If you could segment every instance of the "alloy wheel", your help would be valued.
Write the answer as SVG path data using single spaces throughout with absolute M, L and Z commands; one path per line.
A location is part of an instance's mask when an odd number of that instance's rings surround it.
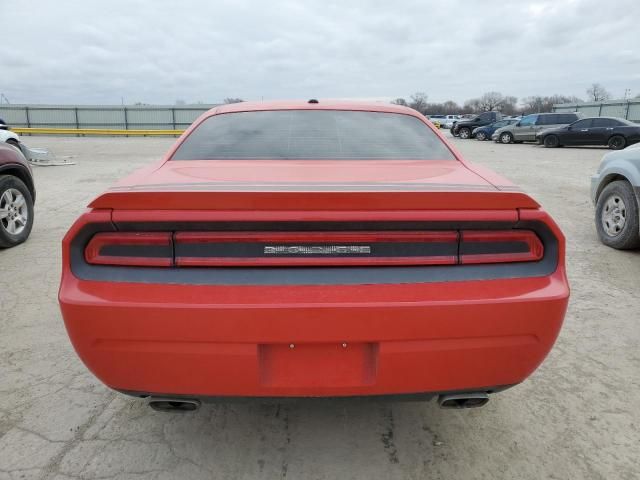
M 29 213 L 26 200 L 21 192 L 13 188 L 9 188 L 4 192 L 0 198 L 0 226 L 7 232 L 12 235 L 17 235 L 21 234 L 27 225 Z

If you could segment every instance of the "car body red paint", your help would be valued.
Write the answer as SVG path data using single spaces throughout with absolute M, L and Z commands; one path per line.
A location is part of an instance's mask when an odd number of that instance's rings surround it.
M 108 386 L 121 391 L 155 395 L 281 397 L 374 395 L 474 391 L 490 392 L 523 381 L 540 365 L 557 338 L 567 306 L 569 289 L 565 271 L 564 238 L 557 226 L 533 199 L 499 176 L 465 161 L 421 115 L 404 107 L 378 104 L 324 103 L 238 103 L 214 109 L 195 122 L 161 161 L 129 176 L 93 201 L 63 239 L 63 270 L 59 298 L 65 324 L 74 347 L 89 369 Z M 221 231 L 257 232 L 253 225 L 281 227 L 292 224 L 331 232 L 343 241 L 358 235 L 350 226 L 366 224 L 404 232 L 422 229 L 445 232 L 443 242 L 463 242 L 465 231 L 470 241 L 491 241 L 495 235 L 483 235 L 483 224 L 491 231 L 526 230 L 524 242 L 531 244 L 532 254 L 528 264 L 515 258 L 513 265 L 466 265 L 462 258 L 441 265 L 393 267 L 394 262 L 366 265 L 351 259 L 359 267 L 288 267 L 261 275 L 259 265 L 244 271 L 242 266 L 224 268 L 206 258 L 199 267 L 180 264 L 177 252 L 174 266 L 147 268 L 151 279 L 140 281 L 135 270 L 117 266 L 90 265 L 91 271 L 77 266 L 95 230 L 117 232 L 172 232 L 173 249 L 182 240 L 219 241 Z M 448 145 L 455 160 L 170 160 L 179 145 L 209 116 L 237 112 L 288 109 L 369 111 L 414 115 Z M 101 259 L 98 239 L 88 252 Z M 409 280 L 418 272 L 424 272 L 424 281 Z M 447 278 L 447 272 L 469 272 L 455 278 Z M 182 275 L 165 281 L 155 275 Z M 395 271 L 400 281 L 384 281 Z M 539 229 L 531 241 L 529 229 Z

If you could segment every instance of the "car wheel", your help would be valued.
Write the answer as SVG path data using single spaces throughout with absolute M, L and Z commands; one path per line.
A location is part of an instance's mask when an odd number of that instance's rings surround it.
M 598 198 L 596 209 L 596 228 L 601 241 L 606 245 L 618 249 L 630 249 L 640 246 L 638 207 L 632 187 L 627 181 L 619 180 L 613 182 L 606 186 Z
M 500 135 L 500 142 L 504 144 L 508 144 L 513 142 L 513 136 L 512 134 L 508 132 L 505 132 Z
M 559 138 L 555 135 L 547 135 L 546 137 L 545 135 L 543 142 L 545 147 L 550 148 L 555 148 L 559 146 Z
M 24 183 L 19 179 L 11 175 L 2 175 L 0 178 L 0 247 L 11 247 L 19 244 L 25 241 L 28 237 L 32 228 L 34 216 L 32 196 Z
M 462 139 L 469 139 L 471 136 L 471 130 L 468 128 L 464 127 L 459 130 L 459 137 Z
M 619 135 L 614 135 L 609 139 L 608 143 L 608 147 L 613 150 L 619 150 L 623 149 L 626 145 L 626 140 L 623 136 Z
M 481 131 L 476 134 L 476 139 L 480 141 L 484 141 L 487 139 L 487 135 L 483 132 Z

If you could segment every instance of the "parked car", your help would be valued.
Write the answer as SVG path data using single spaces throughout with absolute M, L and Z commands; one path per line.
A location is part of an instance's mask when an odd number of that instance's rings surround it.
M 606 145 L 613 150 L 620 150 L 627 146 L 640 142 L 640 125 L 621 118 L 611 117 L 593 117 L 579 120 L 567 126 L 556 128 L 546 129 L 536 134 L 536 138 L 539 144 L 544 144 L 545 147 L 556 147 L 568 145 Z
M 9 128 L 5 123 L 0 126 L 0 144 L 6 144 L 16 148 L 21 151 L 23 155 L 28 159 L 26 160 L 31 160 L 32 155 L 33 151 L 28 148 L 21 140 L 19 136 Z
M 514 142 L 519 143 L 526 141 L 536 141 L 536 134 L 543 129 L 556 128 L 572 123 L 581 118 L 581 114 L 574 112 L 568 113 L 542 113 L 527 115 L 517 122 L 513 124 L 499 129 L 494 132 L 491 137 L 493 141 L 506 144 Z
M 33 208 L 36 194 L 31 168 L 27 160 L 17 148 L 4 144 L 0 144 L 0 247 L 5 248 L 17 245 L 25 241 L 28 237 L 32 229 L 34 218 Z
M 433 122 L 437 121 L 441 128 L 446 128 L 450 129 L 453 125 L 453 124 L 459 120 L 459 115 L 429 115 L 429 119 Z
M 0 129 L 0 144 L 5 143 L 11 145 L 16 148 L 21 149 L 20 144 L 20 138 L 16 133 L 12 131 L 8 129 Z
M 93 200 L 64 237 L 59 299 L 66 327 L 77 353 L 95 375 L 113 389 L 148 399 L 154 408 L 165 410 L 196 409 L 203 396 L 310 397 L 404 394 L 438 396 L 441 407 L 460 408 L 484 405 L 491 394 L 523 381 L 538 367 L 553 345 L 561 327 L 569 295 L 565 266 L 565 240 L 557 225 L 536 201 L 501 177 L 466 161 L 438 134 L 426 118 L 412 109 L 395 105 L 317 101 L 240 103 L 217 107 L 200 117 L 157 164 L 136 172 Z
M 427 118 L 436 126 L 439 128 L 443 125 L 445 119 L 445 115 L 429 115 Z
M 505 119 L 498 121 L 482 127 L 478 127 L 473 130 L 471 134 L 472 138 L 482 141 L 491 139 L 492 134 L 498 129 L 515 123 L 519 120 L 513 119 Z
M 463 139 L 471 139 L 472 131 L 476 128 L 488 125 L 502 119 L 500 112 L 489 111 L 491 112 L 484 112 L 470 119 L 457 121 L 452 128 L 451 132 L 454 136 L 458 136 Z
M 617 249 L 628 249 L 640 247 L 640 220 L 639 216 L 640 194 L 640 143 L 620 151 L 608 153 L 603 157 L 596 174 L 591 177 L 591 198 L 595 207 L 595 220 L 596 228 L 599 238 L 604 244 Z

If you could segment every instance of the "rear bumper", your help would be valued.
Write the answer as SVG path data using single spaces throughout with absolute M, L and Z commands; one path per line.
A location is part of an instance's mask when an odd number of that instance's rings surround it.
M 554 273 L 545 277 L 408 284 L 345 285 L 249 286 L 139 284 L 80 280 L 65 267 L 59 297 L 65 324 L 74 347 L 88 368 L 108 386 L 122 391 L 207 397 L 212 396 L 275 397 L 384 395 L 457 391 L 516 384 L 528 377 L 544 359 L 558 336 L 570 294 L 562 263 Z

